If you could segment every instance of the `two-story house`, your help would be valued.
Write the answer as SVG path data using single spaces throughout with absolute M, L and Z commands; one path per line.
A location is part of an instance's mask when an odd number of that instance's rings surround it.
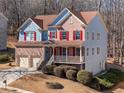
M 43 61 L 47 64 L 65 64 L 77 66 L 82 69 L 84 69 L 95 74 L 105 69 L 105 65 L 107 54 L 107 30 L 105 25 L 98 11 L 80 12 L 72 11 L 66 8 L 65 8 L 57 15 L 46 15 L 36 16 L 36 17 L 32 19 L 30 18 L 18 29 L 19 33 L 19 40 L 16 46 L 16 62 L 18 66 L 28 68 L 38 68 Z

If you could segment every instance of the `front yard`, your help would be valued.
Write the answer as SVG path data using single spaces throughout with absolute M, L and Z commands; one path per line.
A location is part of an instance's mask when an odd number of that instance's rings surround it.
M 32 75 L 25 76 L 16 81 L 11 84 L 10 85 L 10 86 L 15 87 L 22 89 L 31 91 L 37 93 L 101 93 L 95 90 L 85 86 L 81 84 L 80 83 L 65 79 L 54 76 L 41 74 L 34 74 Z M 46 82 L 57 82 L 61 83 L 64 87 L 63 89 L 49 89 L 46 84 Z

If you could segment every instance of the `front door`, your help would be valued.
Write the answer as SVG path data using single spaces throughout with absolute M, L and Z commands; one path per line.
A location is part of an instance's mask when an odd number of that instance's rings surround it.
M 49 48 L 45 48 L 45 61 L 48 61 L 53 54 L 53 50 L 50 46 Z

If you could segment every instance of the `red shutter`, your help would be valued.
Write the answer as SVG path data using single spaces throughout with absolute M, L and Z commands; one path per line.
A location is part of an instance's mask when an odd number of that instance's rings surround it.
M 50 39 L 52 39 L 52 32 L 50 32 Z
M 36 32 L 34 32 L 34 41 L 36 41 Z
M 73 47 L 73 56 L 75 56 L 75 47 Z
M 84 39 L 83 38 L 83 33 L 84 32 L 80 31 L 80 40 Z
M 62 40 L 62 32 L 60 32 L 60 40 Z
M 24 32 L 24 41 L 26 41 L 26 32 Z
M 70 31 L 66 32 L 66 40 L 69 40 L 69 32 Z
M 75 31 L 73 31 L 73 40 L 75 40 Z

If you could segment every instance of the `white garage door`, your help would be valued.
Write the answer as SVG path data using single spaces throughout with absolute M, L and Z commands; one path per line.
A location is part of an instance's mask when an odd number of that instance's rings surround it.
M 40 60 L 40 58 L 33 58 L 33 67 L 36 68 L 37 68 L 38 64 Z
M 24 57 L 20 57 L 20 67 L 28 68 L 29 67 L 29 63 L 28 60 L 29 62 L 28 58 Z

